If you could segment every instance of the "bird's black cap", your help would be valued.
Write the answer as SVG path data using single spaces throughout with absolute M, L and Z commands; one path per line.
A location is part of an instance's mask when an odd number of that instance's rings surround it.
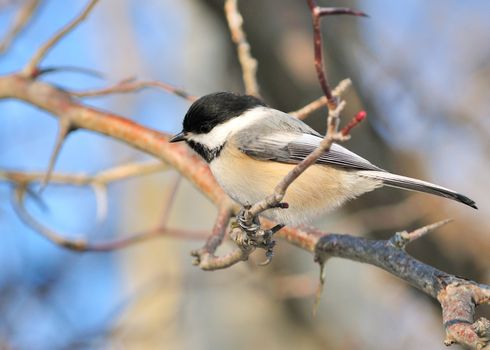
M 207 133 L 217 125 L 240 115 L 248 110 L 258 106 L 267 106 L 263 101 L 253 96 L 248 95 L 244 95 L 228 92 L 218 92 L 203 96 L 193 103 L 186 114 L 183 123 L 183 133 L 192 132 L 198 134 Z

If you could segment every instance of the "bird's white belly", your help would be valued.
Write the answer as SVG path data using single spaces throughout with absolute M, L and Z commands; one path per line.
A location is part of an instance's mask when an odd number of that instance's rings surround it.
M 289 209 L 275 209 L 267 210 L 263 215 L 278 222 L 286 224 L 299 224 L 310 220 L 316 216 L 338 207 L 347 200 L 354 198 L 363 193 L 373 190 L 382 184 L 378 181 L 357 176 L 355 171 L 350 171 L 323 165 L 316 165 L 309 168 L 288 188 L 284 201 L 289 205 Z M 273 192 L 275 187 L 295 165 L 276 162 L 255 160 L 236 149 L 226 146 L 218 157 L 210 163 L 211 170 L 218 182 L 226 193 L 233 199 L 242 205 L 251 205 L 261 200 Z

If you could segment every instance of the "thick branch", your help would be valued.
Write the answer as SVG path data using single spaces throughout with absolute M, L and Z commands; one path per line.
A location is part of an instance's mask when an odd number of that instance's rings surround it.
M 139 124 L 117 115 L 101 111 L 97 109 L 83 105 L 72 98 L 68 93 L 42 81 L 32 80 L 19 75 L 0 76 L 0 98 L 16 98 L 50 112 L 54 117 L 70 119 L 74 127 L 81 129 L 90 130 L 123 142 L 158 158 L 175 168 L 184 176 L 197 186 L 211 199 L 215 202 L 221 202 L 229 199 L 216 183 L 207 166 L 201 159 L 182 144 L 168 142 L 169 135 L 143 127 Z
M 488 344 L 488 334 L 490 334 L 490 322 L 484 318 L 474 322 L 475 307 L 484 304 L 490 304 L 490 286 L 469 281 L 444 272 L 421 262 L 410 256 L 401 248 L 394 244 L 394 240 L 369 240 L 364 238 L 345 235 L 327 234 L 320 237 L 315 246 L 316 257 L 334 256 L 370 264 L 378 267 L 400 278 L 420 290 L 438 300 L 441 304 L 444 324 L 447 336 L 445 342 L 448 345 L 456 343 L 467 346 L 473 349 L 481 349 Z M 417 238 L 421 232 L 433 229 L 429 226 L 408 235 Z

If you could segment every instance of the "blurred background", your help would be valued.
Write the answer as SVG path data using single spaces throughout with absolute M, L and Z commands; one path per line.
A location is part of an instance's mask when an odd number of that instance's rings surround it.
M 443 349 L 444 333 L 438 304 L 394 277 L 373 267 L 339 259 L 328 261 L 326 285 L 316 319 L 311 316 L 318 271 L 311 255 L 280 241 L 272 264 L 265 268 L 256 267 L 264 255 L 257 251 L 252 260 L 223 271 L 204 272 L 192 266 L 189 251 L 203 245 L 203 240 L 160 238 L 111 253 L 72 253 L 45 240 L 18 220 L 10 202 L 11 186 L 0 182 L 0 349 L 407 349 Z M 332 17 L 323 22 L 327 70 L 332 85 L 349 76 L 354 84 L 347 97 L 346 121 L 360 109 L 367 109 L 368 117 L 345 146 L 390 171 L 430 181 L 462 192 L 478 202 L 478 211 L 444 199 L 385 188 L 366 195 L 314 223 L 323 230 L 378 238 L 450 217 L 456 221 L 408 247 L 417 258 L 447 272 L 490 284 L 490 183 L 490 121 L 490 2 L 478 0 L 318 1 L 323 6 L 352 6 L 368 13 L 370 18 Z M 42 79 L 68 89 L 81 90 L 105 86 L 129 77 L 166 81 L 196 95 L 222 90 L 243 91 L 240 70 L 223 14 L 223 1 L 102 0 L 87 20 L 48 54 L 43 66 L 80 66 L 104 72 L 108 81 L 73 73 L 55 73 Z M 313 64 L 310 14 L 304 0 L 247 0 L 239 2 L 253 54 L 259 61 L 258 75 L 262 93 L 269 105 L 285 111 L 295 110 L 321 95 Z M 50 186 L 43 192 L 48 212 L 28 201 L 28 210 L 44 223 L 70 237 L 87 237 L 94 242 L 124 236 L 159 225 L 165 208 L 165 199 L 176 183 L 178 173 L 169 171 L 113 184 L 109 188 L 109 212 L 103 224 L 96 223 L 96 201 L 90 188 Z M 5 100 L 0 101 L 0 170 L 43 171 L 47 166 L 57 132 L 57 120 L 19 101 Z M 151 128 L 172 133 L 179 131 L 188 102 L 153 89 L 138 93 L 88 99 L 85 103 L 118 113 Z M 56 165 L 55 171 L 90 174 L 119 165 L 149 158 L 125 145 L 83 130 L 70 135 Z M 43 0 L 29 25 L 0 57 L 0 75 L 19 70 L 39 46 L 84 8 L 86 1 Z M 172 228 L 211 229 L 216 209 L 185 180 L 180 183 L 168 222 Z M 1 0 L 0 5 L 0 40 L 6 32 L 23 0 Z M 324 133 L 325 113 L 323 109 L 306 120 L 317 130 Z M 480 308 L 479 315 L 490 316 L 490 308 Z

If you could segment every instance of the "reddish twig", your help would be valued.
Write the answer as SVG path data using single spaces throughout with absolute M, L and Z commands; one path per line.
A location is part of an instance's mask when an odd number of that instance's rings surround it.
M 316 0 L 306 0 L 311 12 L 312 18 L 314 37 L 314 57 L 315 67 L 320 85 L 327 99 L 327 105 L 330 110 L 335 110 L 339 101 L 334 95 L 328 82 L 324 65 L 322 47 L 323 45 L 321 29 L 321 18 L 330 15 L 342 15 L 367 16 L 363 12 L 357 11 L 347 8 L 324 8 L 317 6 Z
M 356 115 L 346 126 L 341 129 L 340 133 L 344 136 L 346 136 L 350 134 L 350 131 L 365 119 L 367 115 L 365 111 L 361 111 L 356 114 Z

